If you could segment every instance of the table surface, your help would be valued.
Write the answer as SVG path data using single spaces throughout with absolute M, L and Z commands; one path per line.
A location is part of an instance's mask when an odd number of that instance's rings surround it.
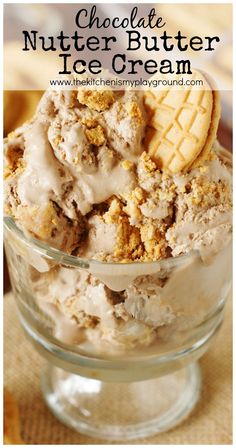
M 16 307 L 12 294 L 8 292 L 5 296 L 4 305 L 4 330 L 5 334 L 4 341 L 4 381 L 9 390 L 13 393 L 19 404 L 21 421 L 22 436 L 26 444 L 72 444 L 107 444 L 108 442 L 94 439 L 80 434 L 64 426 L 51 414 L 43 400 L 40 389 L 40 375 L 45 365 L 45 361 L 37 353 L 26 338 L 18 321 Z M 168 432 L 151 438 L 133 441 L 128 444 L 150 444 L 183 445 L 204 444 L 223 445 L 232 443 L 231 435 L 232 431 L 232 332 L 232 302 L 230 297 L 227 303 L 224 322 L 221 329 L 207 354 L 203 356 L 200 362 L 203 378 L 202 394 L 200 400 L 189 418 L 179 426 Z

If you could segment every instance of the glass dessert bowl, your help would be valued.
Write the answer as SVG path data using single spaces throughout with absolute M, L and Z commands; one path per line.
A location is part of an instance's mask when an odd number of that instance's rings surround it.
M 68 255 L 38 240 L 26 237 L 11 218 L 5 218 L 5 242 L 11 281 L 19 312 L 20 320 L 31 341 L 40 354 L 48 360 L 48 367 L 42 376 L 42 391 L 49 408 L 61 421 L 82 433 L 106 439 L 118 440 L 145 437 L 170 429 L 186 418 L 194 407 L 200 395 L 201 377 L 197 361 L 207 350 L 222 321 L 225 304 L 231 284 L 231 243 L 227 243 L 218 253 L 205 258 L 197 251 L 184 255 L 153 262 L 111 263 L 83 259 Z

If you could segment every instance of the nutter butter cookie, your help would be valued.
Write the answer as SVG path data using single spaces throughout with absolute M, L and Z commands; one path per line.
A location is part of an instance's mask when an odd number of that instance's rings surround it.
M 194 71 L 192 75 L 188 80 L 201 80 L 203 85 L 200 89 L 178 87 L 178 90 L 175 86 L 162 90 L 154 89 L 146 91 L 144 97 L 144 102 L 149 118 L 145 140 L 145 146 L 149 154 L 155 161 L 161 170 L 169 172 L 173 174 L 187 171 L 196 161 L 196 164 L 200 163 L 207 158 L 209 152 L 215 139 L 220 116 L 220 100 L 218 92 L 213 90 L 205 77 L 200 71 Z

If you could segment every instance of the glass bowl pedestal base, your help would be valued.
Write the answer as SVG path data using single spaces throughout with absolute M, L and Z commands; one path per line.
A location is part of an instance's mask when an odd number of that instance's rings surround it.
M 201 375 L 199 365 L 195 362 L 184 368 L 167 375 L 153 379 L 141 381 L 116 383 L 86 378 L 69 372 L 49 364 L 42 377 L 42 391 L 47 404 L 56 417 L 66 425 L 84 434 L 103 439 L 118 440 L 126 440 L 143 438 L 166 431 L 183 421 L 191 412 L 199 398 L 201 386 Z

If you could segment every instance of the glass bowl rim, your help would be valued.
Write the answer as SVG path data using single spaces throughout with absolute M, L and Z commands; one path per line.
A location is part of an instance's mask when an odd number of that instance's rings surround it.
M 193 250 L 186 254 L 182 254 L 175 257 L 169 257 L 154 261 L 145 261 L 123 262 L 110 262 L 93 259 L 80 258 L 80 257 L 74 255 L 70 255 L 43 242 L 32 236 L 26 236 L 23 231 L 18 227 L 13 218 L 6 216 L 4 218 L 4 229 L 13 233 L 30 248 L 35 250 L 39 254 L 47 258 L 62 264 L 69 266 L 81 268 L 89 268 L 89 266 L 98 266 L 102 267 L 109 266 L 119 267 L 124 266 L 124 269 L 130 266 L 138 266 L 142 265 L 149 266 L 158 266 L 162 268 L 174 266 L 179 263 L 180 265 L 193 257 L 200 256 L 200 250 Z

